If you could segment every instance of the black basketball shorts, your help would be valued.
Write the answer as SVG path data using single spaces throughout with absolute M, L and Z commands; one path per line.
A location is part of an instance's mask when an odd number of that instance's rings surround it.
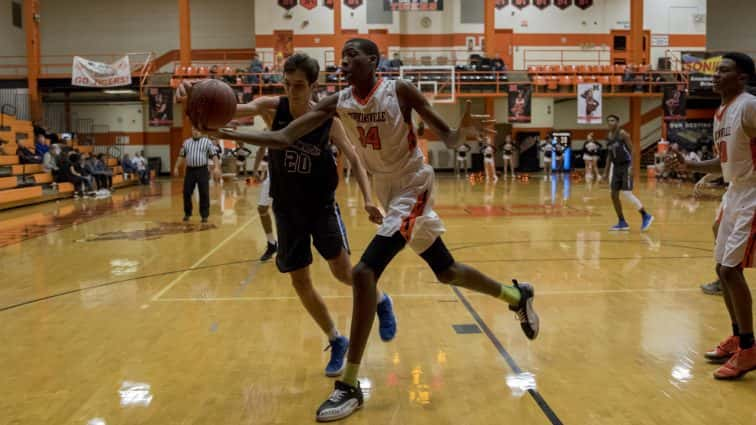
M 311 244 L 315 246 L 320 255 L 326 260 L 330 260 L 339 256 L 344 249 L 349 254 L 349 247 L 346 232 L 338 206 L 335 202 L 315 207 L 278 207 L 274 199 L 273 208 L 278 240 L 278 251 L 276 257 L 276 263 L 280 273 L 288 273 L 309 266 L 312 262 Z
M 612 164 L 612 173 L 610 186 L 612 191 L 631 191 L 633 188 L 633 179 L 630 164 L 622 165 Z

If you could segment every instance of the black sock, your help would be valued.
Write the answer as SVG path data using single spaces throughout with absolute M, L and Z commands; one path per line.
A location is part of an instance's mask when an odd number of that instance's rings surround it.
M 646 216 L 647 214 L 647 213 L 644 208 L 641 208 L 639 211 L 642 216 Z
M 754 345 L 754 334 L 755 333 L 752 332 L 748 333 L 744 333 L 740 334 L 740 342 L 739 344 L 741 349 L 749 349 L 753 347 Z
M 737 323 L 732 323 L 732 326 L 733 336 L 739 336 L 740 332 L 739 331 L 739 327 Z

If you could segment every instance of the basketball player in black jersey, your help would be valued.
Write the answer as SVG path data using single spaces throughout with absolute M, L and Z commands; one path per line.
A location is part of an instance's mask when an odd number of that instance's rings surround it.
M 334 196 L 338 181 L 337 167 L 331 147 L 332 142 L 352 164 L 363 196 L 366 211 L 373 222 L 380 222 L 382 215 L 373 202 L 366 172 L 344 132 L 340 120 L 335 118 L 327 120 L 286 148 L 269 148 L 270 195 L 273 199 L 273 210 L 278 236 L 278 248 L 276 263 L 280 272 L 290 274 L 293 285 L 302 303 L 321 329 L 328 335 L 332 352 L 331 358 L 325 370 L 327 376 L 339 376 L 345 367 L 344 359 L 349 343 L 347 338 L 340 335 L 322 298 L 313 286 L 309 269 L 312 259 L 311 242 L 328 263 L 335 278 L 346 284 L 352 284 L 352 269 L 346 232 Z M 283 82 L 287 96 L 275 97 L 261 97 L 252 102 L 237 107 L 236 119 L 246 119 L 257 115 L 262 116 L 272 130 L 282 129 L 297 117 L 307 112 L 313 105 L 312 94 L 317 84 L 319 66 L 317 61 L 304 54 L 295 54 L 285 61 Z M 392 340 L 397 332 L 391 297 L 377 290 L 379 328 L 381 338 L 385 341 Z
M 641 202 L 632 192 L 633 187 L 631 142 L 629 134 L 620 128 L 618 115 L 608 115 L 607 120 L 609 128 L 607 148 L 608 152 L 607 162 L 604 174 L 604 179 L 608 177 L 610 166 L 612 170 L 611 182 L 610 180 L 612 202 L 618 218 L 618 224 L 610 228 L 610 231 L 627 231 L 630 227 L 624 217 L 620 198 L 620 194 L 624 195 L 636 208 L 642 217 L 641 231 L 646 231 L 650 226 L 654 218 L 651 214 L 647 213 Z

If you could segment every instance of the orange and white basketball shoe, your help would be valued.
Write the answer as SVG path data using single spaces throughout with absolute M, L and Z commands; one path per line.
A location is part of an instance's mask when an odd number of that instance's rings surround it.
M 739 336 L 731 336 L 719 343 L 719 345 L 711 351 L 704 353 L 705 358 L 714 363 L 726 363 L 739 349 Z
M 740 378 L 750 371 L 756 370 L 756 346 L 752 346 L 751 348 L 745 349 L 741 349 L 734 354 L 724 365 L 714 372 L 714 378 L 722 380 L 734 380 Z

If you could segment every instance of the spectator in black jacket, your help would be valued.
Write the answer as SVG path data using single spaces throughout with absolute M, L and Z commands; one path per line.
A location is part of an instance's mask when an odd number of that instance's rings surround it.
M 19 162 L 22 164 L 42 164 L 42 156 L 37 155 L 25 146 L 25 142 L 23 139 L 17 141 L 17 149 L 16 154 L 19 158 Z

